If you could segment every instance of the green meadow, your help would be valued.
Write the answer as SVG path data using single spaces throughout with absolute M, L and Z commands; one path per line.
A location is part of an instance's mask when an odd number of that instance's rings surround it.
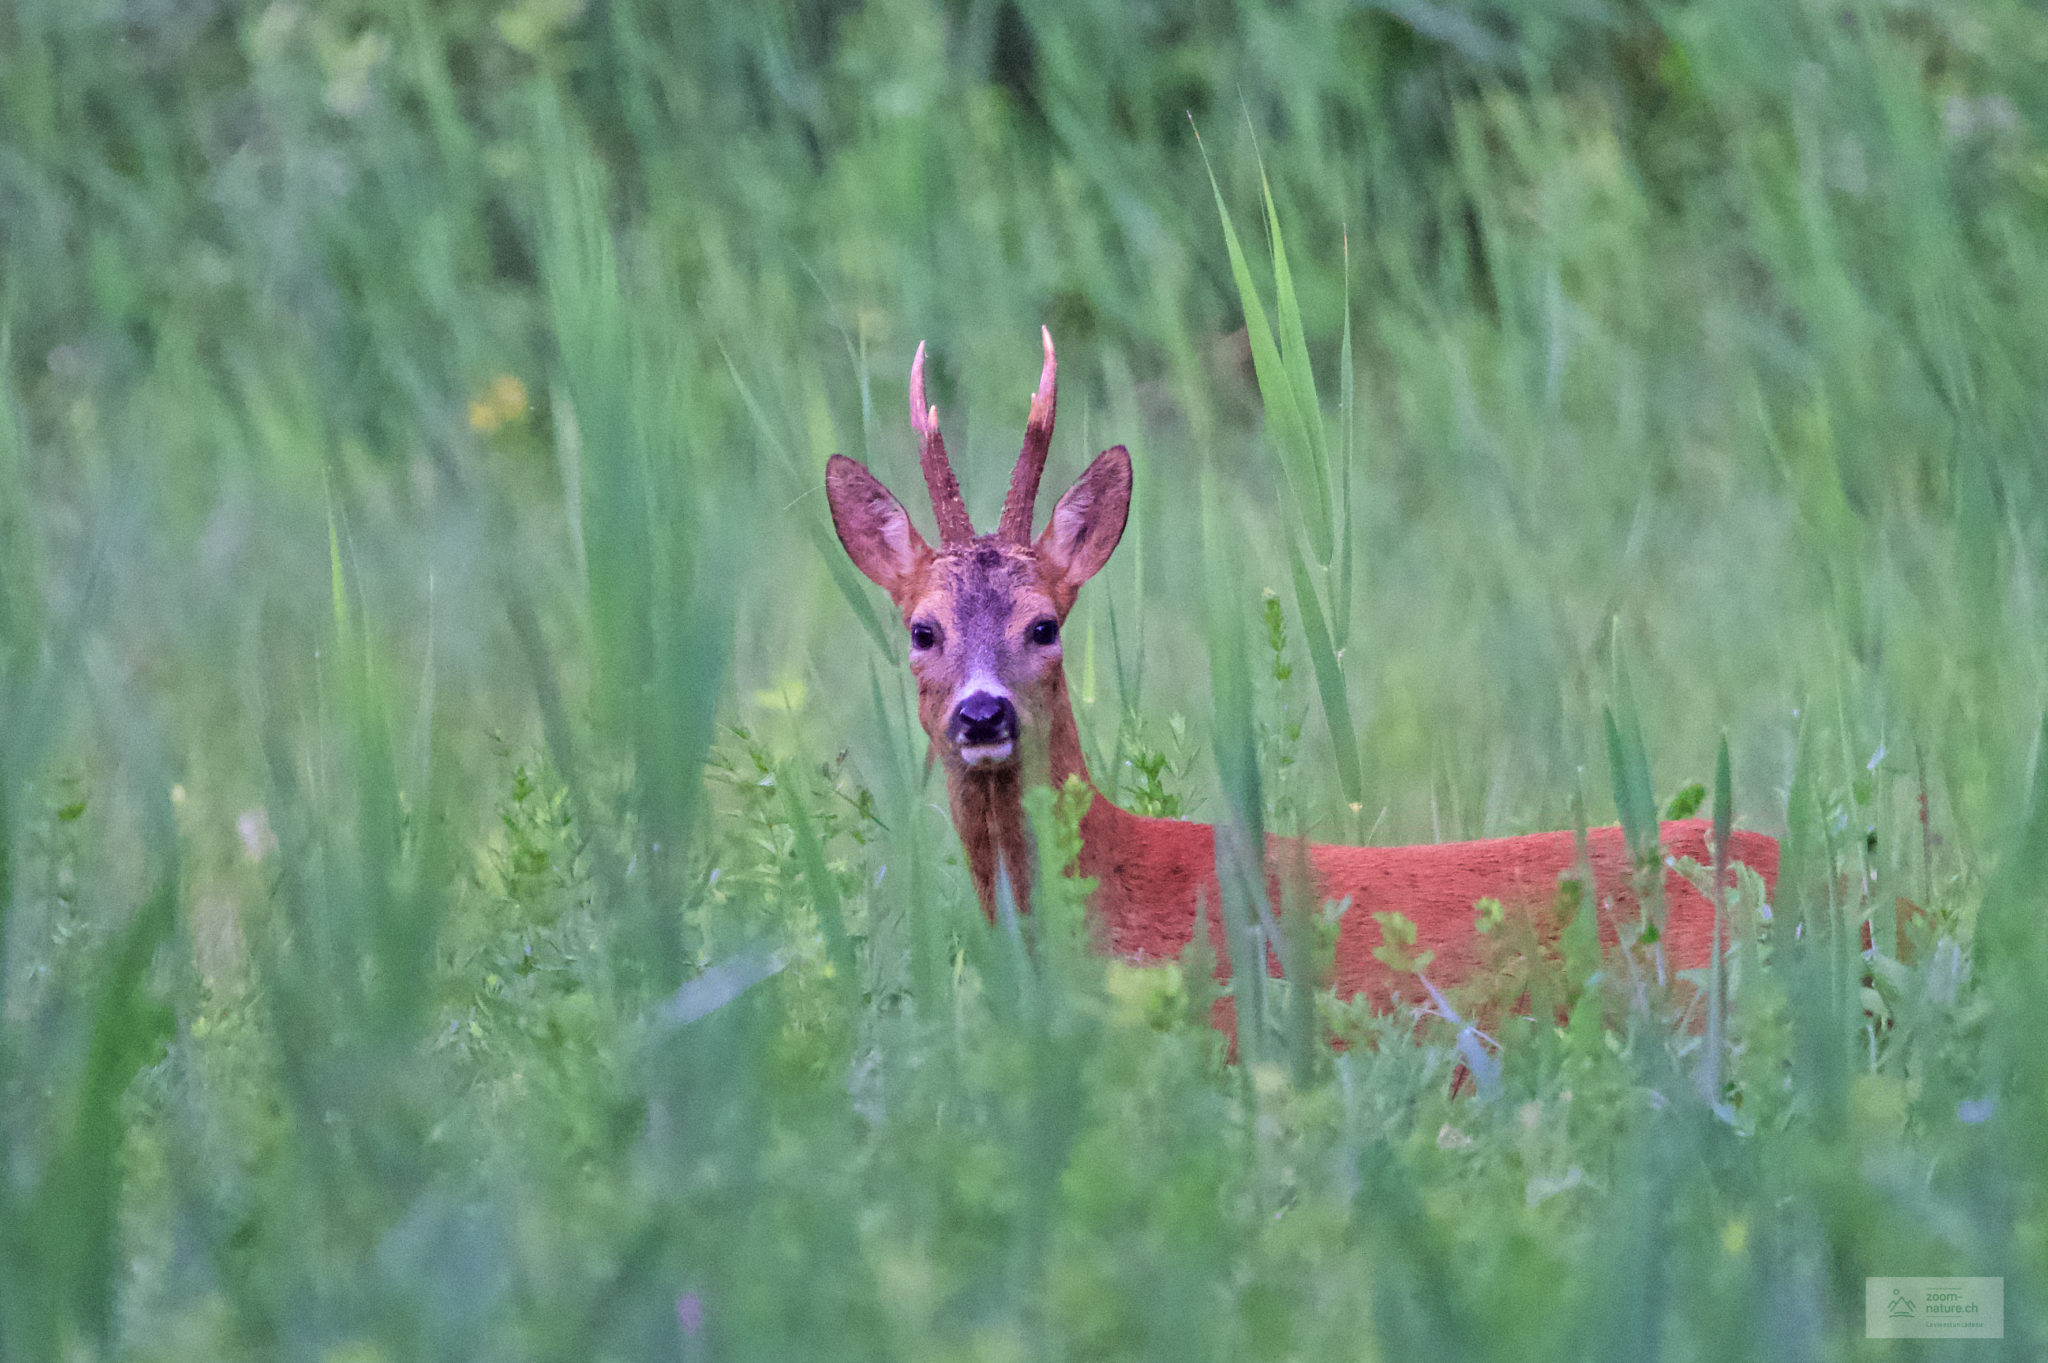
M 0 1361 L 81 1360 L 1914 1360 L 2048 1357 L 2048 14 L 2023 0 L 1341 0 L 715 6 L 638 0 L 10 0 L 0 7 Z M 1644 980 L 1655 925 L 1604 958 L 1573 933 L 1545 950 L 1504 923 L 1494 992 L 1372 1014 L 1316 988 L 1330 920 L 1318 904 L 1219 905 L 1238 941 L 1276 933 L 1286 976 L 1239 987 L 1240 1055 L 1208 1025 L 1212 959 L 1131 965 L 1090 950 L 1069 803 L 1034 800 L 1046 889 L 1032 914 L 982 918 L 917 724 L 902 623 L 839 549 L 822 492 L 830 452 L 865 460 L 929 528 L 904 389 L 918 342 L 970 509 L 992 523 L 1038 373 L 1041 322 L 1058 344 L 1062 402 L 1040 513 L 1100 448 L 1127 444 L 1137 469 L 1130 530 L 1065 627 L 1066 663 L 1092 771 L 1125 808 L 1354 843 L 1424 843 L 1622 822 L 1654 879 L 1656 815 L 1694 811 L 1783 839 L 1783 876 L 1730 898 L 1725 1015 Z M 1866 1339 L 1867 1277 L 2003 1277 L 2004 1341 Z

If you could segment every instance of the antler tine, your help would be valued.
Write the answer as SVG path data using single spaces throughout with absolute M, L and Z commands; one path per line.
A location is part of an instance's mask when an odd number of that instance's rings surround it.
M 1040 381 L 1032 401 L 1023 444 L 1004 503 L 997 533 L 1001 537 L 1021 543 L 1028 542 L 1031 536 L 1037 490 L 1048 454 L 1056 412 L 1056 358 L 1048 327 L 1041 326 L 1044 360 Z
M 921 341 L 912 364 L 909 388 L 910 422 L 920 438 L 920 463 L 932 502 L 942 545 L 968 542 L 974 538 L 974 531 L 955 475 L 951 467 L 939 428 L 936 407 L 927 404 L 924 379 L 925 344 Z

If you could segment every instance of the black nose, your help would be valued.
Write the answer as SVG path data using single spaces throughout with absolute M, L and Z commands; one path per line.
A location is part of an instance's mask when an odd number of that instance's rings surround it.
M 955 710 L 952 725 L 956 742 L 964 746 L 981 746 L 1015 741 L 1017 727 L 1016 711 L 1009 699 L 983 692 L 971 695 L 961 702 Z

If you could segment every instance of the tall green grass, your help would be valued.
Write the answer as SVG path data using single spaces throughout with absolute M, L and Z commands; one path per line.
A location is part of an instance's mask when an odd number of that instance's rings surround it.
M 2004 1275 L 2009 1357 L 2043 1349 L 2043 656 L 2044 21 L 2027 7 L 1696 5 L 742 7 L 364 4 L 97 8 L 28 0 L 0 13 L 0 1358 L 1909 1358 L 1861 1335 L 1866 1274 Z M 1036 914 L 983 922 L 926 763 L 892 613 L 840 556 L 818 488 L 827 452 L 861 456 L 923 516 L 899 385 L 920 338 L 969 502 L 987 520 L 1012 462 L 1045 321 L 1067 380 L 1051 483 L 1125 442 L 1138 472 L 1131 529 L 1068 623 L 1068 669 L 1097 782 L 1124 803 L 1222 824 L 1231 955 L 1286 967 L 1235 983 L 1239 1061 L 1214 1030 L 1208 936 L 1179 964 L 1110 962 L 1089 948 L 1082 890 L 1048 875 Z M 1777 896 L 1740 882 L 1699 1022 L 1617 1002 L 1627 967 L 1572 933 L 1549 955 L 1501 924 L 1505 997 L 1376 1018 L 1315 991 L 1325 907 L 1267 890 L 1247 854 L 1265 831 L 1402 843 L 1621 820 L 1649 874 L 1656 814 L 1711 791 L 1713 818 L 1786 840 Z M 1078 805 L 1041 791 L 1030 806 L 1048 872 L 1072 859 Z

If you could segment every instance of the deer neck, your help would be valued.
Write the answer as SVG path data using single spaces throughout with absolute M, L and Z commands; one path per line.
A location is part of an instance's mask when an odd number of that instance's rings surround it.
M 1077 724 L 1062 670 L 1053 677 L 1045 716 L 1047 737 L 1043 755 L 1035 756 L 1027 750 L 1024 762 L 992 772 L 949 767 L 947 776 L 950 811 L 964 847 L 980 904 L 992 920 L 996 911 L 996 886 L 1000 876 L 1008 875 L 1020 909 L 1029 907 L 1030 882 L 1037 862 L 1023 804 L 1024 789 L 1041 779 L 1058 791 L 1073 777 L 1096 791 L 1082 753 Z M 1097 791 L 1083 822 L 1084 842 L 1095 841 L 1090 827 L 1099 827 L 1111 808 Z M 1042 777 L 1034 768 L 1042 762 Z

